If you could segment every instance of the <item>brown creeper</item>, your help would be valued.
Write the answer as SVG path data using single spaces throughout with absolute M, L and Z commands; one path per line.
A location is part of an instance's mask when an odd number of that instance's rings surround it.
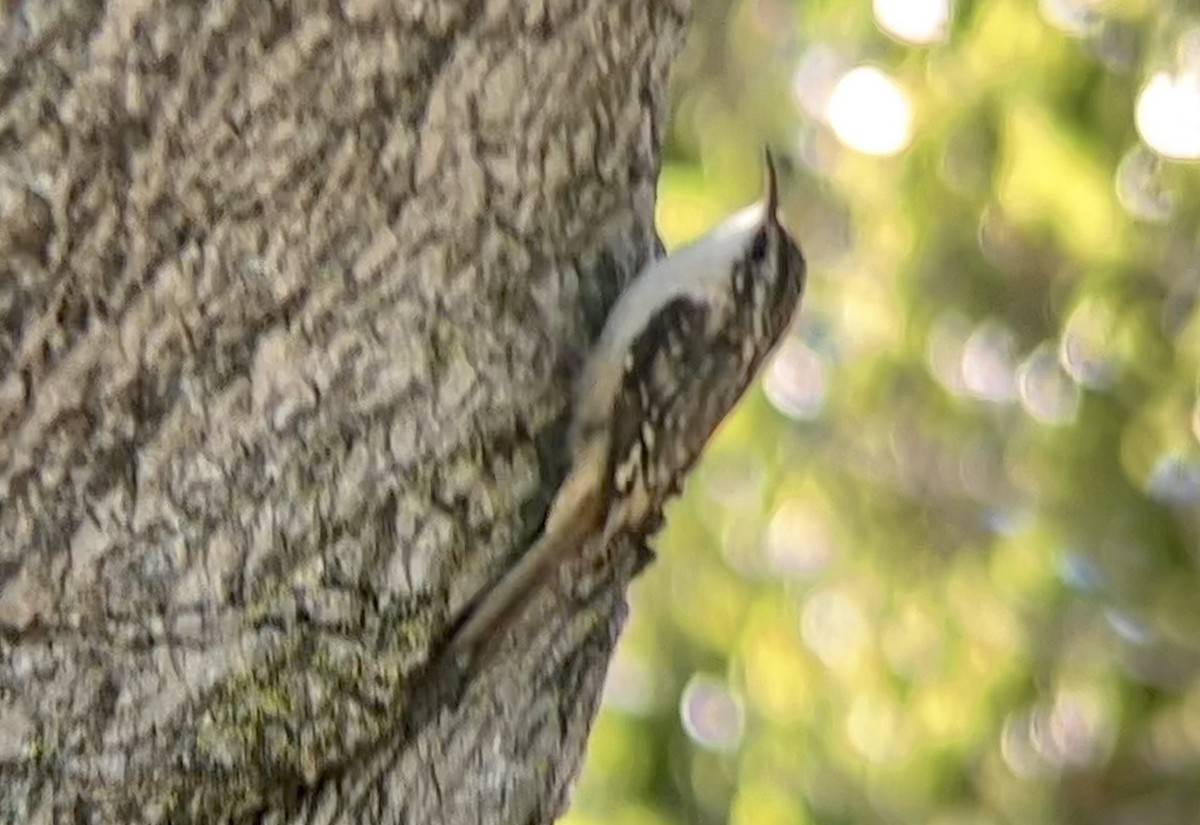
M 454 654 L 469 653 L 500 633 L 562 559 L 595 538 L 607 544 L 620 535 L 644 536 L 658 528 L 664 503 L 676 493 L 713 432 L 731 410 L 790 325 L 801 300 L 807 269 L 800 249 L 779 222 L 776 175 L 770 152 L 766 154 L 766 203 L 743 209 L 692 245 L 647 266 L 616 302 L 579 382 L 573 415 L 571 467 L 551 506 L 541 537 L 493 589 L 483 594 L 454 635 L 449 646 Z

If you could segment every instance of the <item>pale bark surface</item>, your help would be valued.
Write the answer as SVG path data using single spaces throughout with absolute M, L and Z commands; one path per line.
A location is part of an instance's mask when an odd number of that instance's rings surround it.
M 612 565 L 580 564 L 564 597 L 539 600 L 503 651 L 475 673 L 427 663 L 456 613 L 531 540 L 563 468 L 563 414 L 572 375 L 620 285 L 655 251 L 652 204 L 669 63 L 681 44 L 687 0 L 322 0 L 209 2 L 9 0 L 0 32 L 0 822 L 547 822 L 563 809 L 597 702 L 635 555 L 619 547 Z

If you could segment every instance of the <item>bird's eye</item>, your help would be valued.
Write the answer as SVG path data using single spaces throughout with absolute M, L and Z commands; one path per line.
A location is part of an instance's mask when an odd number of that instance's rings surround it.
M 768 240 L 766 230 L 762 228 L 755 236 L 750 251 L 750 260 L 754 263 L 760 263 L 765 259 L 768 249 Z

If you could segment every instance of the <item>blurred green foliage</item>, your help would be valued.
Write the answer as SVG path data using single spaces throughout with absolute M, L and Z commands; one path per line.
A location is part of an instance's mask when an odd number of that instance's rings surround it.
M 661 180 L 659 226 L 669 247 L 685 242 L 758 193 L 762 144 L 769 142 L 786 162 L 783 212 L 811 263 L 801 327 L 712 443 L 657 542 L 661 560 L 632 588 L 633 616 L 616 657 L 568 825 L 887 823 L 1193 823 L 1200 812 L 1200 168 L 1178 157 L 1200 141 L 1200 17 L 1192 6 L 1149 0 L 978 0 L 947 5 L 928 0 L 696 0 L 694 31 L 675 72 L 671 131 Z M 906 15 L 913 28 L 933 14 L 924 45 L 884 31 Z M 868 66 L 857 89 L 840 85 L 855 67 Z

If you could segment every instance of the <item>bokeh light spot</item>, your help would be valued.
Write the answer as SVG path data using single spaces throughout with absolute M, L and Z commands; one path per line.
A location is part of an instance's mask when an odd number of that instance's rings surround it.
M 811 576 L 823 569 L 833 555 L 834 545 L 826 514 L 804 501 L 790 498 L 776 509 L 769 524 L 766 539 L 768 560 L 774 570 L 784 575 Z
M 1164 157 L 1180 160 L 1200 160 L 1200 76 L 1191 73 L 1175 76 L 1163 71 L 1153 74 L 1138 96 L 1135 111 L 1135 121 L 1138 132 L 1149 147 Z
M 1080 399 L 1080 389 L 1061 368 L 1056 354 L 1052 348 L 1044 345 L 1039 347 L 1022 363 L 1017 373 L 1017 383 L 1022 406 L 1032 417 L 1045 424 L 1058 425 L 1069 423 L 1075 419 Z
M 851 706 L 846 723 L 847 736 L 852 746 L 869 761 L 876 763 L 887 763 L 903 757 L 908 751 L 908 739 L 903 728 L 903 718 L 892 700 L 882 697 L 865 694 L 856 697 Z
M 1029 712 L 1017 712 L 1009 715 L 1005 721 L 1001 737 L 1001 753 L 1005 763 L 1015 776 L 1029 779 L 1042 777 L 1051 773 L 1050 767 L 1041 758 L 1034 744 L 1033 730 L 1035 723 L 1033 714 Z
M 1059 690 L 1050 706 L 1037 709 L 1031 716 L 1031 741 L 1040 756 L 1049 764 L 1056 767 L 1083 767 L 1100 764 L 1107 760 L 1112 744 L 1114 731 L 1110 708 L 1098 691 L 1091 689 Z
M 1003 536 L 1013 536 L 1028 528 L 1032 516 L 1027 510 L 1004 507 L 994 507 L 987 510 L 983 515 L 983 523 L 988 531 Z
M 967 390 L 962 373 L 962 358 L 963 350 L 971 332 L 970 322 L 958 312 L 948 312 L 942 314 L 935 322 L 929 333 L 926 349 L 926 361 L 929 371 L 938 382 L 949 391 L 958 395 L 966 394 Z
M 1089 556 L 1079 551 L 1068 551 L 1061 555 L 1058 562 L 1058 574 L 1060 579 L 1071 588 L 1081 592 L 1094 592 L 1102 590 L 1107 584 L 1106 578 L 1101 570 Z
M 984 401 L 1001 402 L 1011 400 L 1015 394 L 1014 341 L 1012 333 L 997 322 L 985 322 L 975 330 L 965 344 L 962 356 L 962 373 L 964 385 L 969 393 Z
M 1091 0 L 1039 0 L 1039 9 L 1044 19 L 1053 26 L 1069 34 L 1076 36 L 1083 36 L 1098 23 L 1099 17 L 1094 7 L 1095 3 Z
M 864 154 L 882 156 L 897 154 L 907 146 L 912 136 L 912 109 L 906 94 L 893 79 L 877 68 L 870 66 L 860 66 L 844 74 L 832 91 L 825 109 L 825 116 L 840 141 L 845 145 Z
M 1107 608 L 1104 612 L 1105 621 L 1122 640 L 1134 645 L 1145 645 L 1154 639 L 1153 629 L 1143 621 L 1125 611 L 1114 608 Z
M 736 749 L 741 739 L 744 728 L 744 713 L 741 703 L 730 691 L 724 682 L 712 677 L 696 674 L 686 685 L 682 694 L 680 710 L 683 727 L 690 738 L 703 747 L 719 751 L 730 751 Z
M 1078 383 L 1088 388 L 1104 388 L 1112 381 L 1113 359 L 1111 352 L 1114 318 L 1112 312 L 1106 303 L 1094 298 L 1089 298 L 1080 302 L 1071 313 L 1065 325 L 1059 346 L 1059 360 L 1065 371 Z
M 865 650 L 870 638 L 870 626 L 861 606 L 851 594 L 838 589 L 826 589 L 811 596 L 804 607 L 801 620 L 801 634 L 807 646 L 830 668 L 838 669 L 852 664 Z
M 873 0 L 873 10 L 876 21 L 881 29 L 899 40 L 918 45 L 924 45 L 939 42 L 946 37 L 951 12 L 949 0 Z
M 831 96 L 836 85 L 847 69 L 847 63 L 835 50 L 825 44 L 817 44 L 805 52 L 799 60 L 793 75 L 793 92 L 802 109 L 811 117 L 823 118 Z
M 1174 199 L 1169 192 L 1165 191 L 1162 179 L 1162 160 L 1143 146 L 1137 145 L 1127 153 L 1119 164 L 1114 180 L 1117 197 L 1123 208 L 1132 216 L 1146 222 L 1161 223 L 1170 219 L 1174 209 Z
M 1200 502 L 1200 461 L 1182 455 L 1170 453 L 1160 456 L 1154 465 L 1146 484 L 1146 491 L 1149 496 L 1164 503 L 1179 505 L 1189 505 Z
M 809 419 L 815 417 L 820 411 L 825 399 L 826 391 L 825 367 L 819 355 L 798 338 L 789 338 L 779 349 L 775 355 L 764 379 L 764 392 L 772 404 L 783 414 L 794 419 Z
M 1049 775 L 1064 769 L 1079 769 L 1102 764 L 1109 759 L 1115 738 L 1115 725 L 1112 708 L 1098 690 L 1088 688 L 1058 690 L 1052 702 L 1040 704 L 1028 711 L 1011 715 L 1005 723 L 1001 746 L 1004 759 L 1015 775 L 1030 778 Z

